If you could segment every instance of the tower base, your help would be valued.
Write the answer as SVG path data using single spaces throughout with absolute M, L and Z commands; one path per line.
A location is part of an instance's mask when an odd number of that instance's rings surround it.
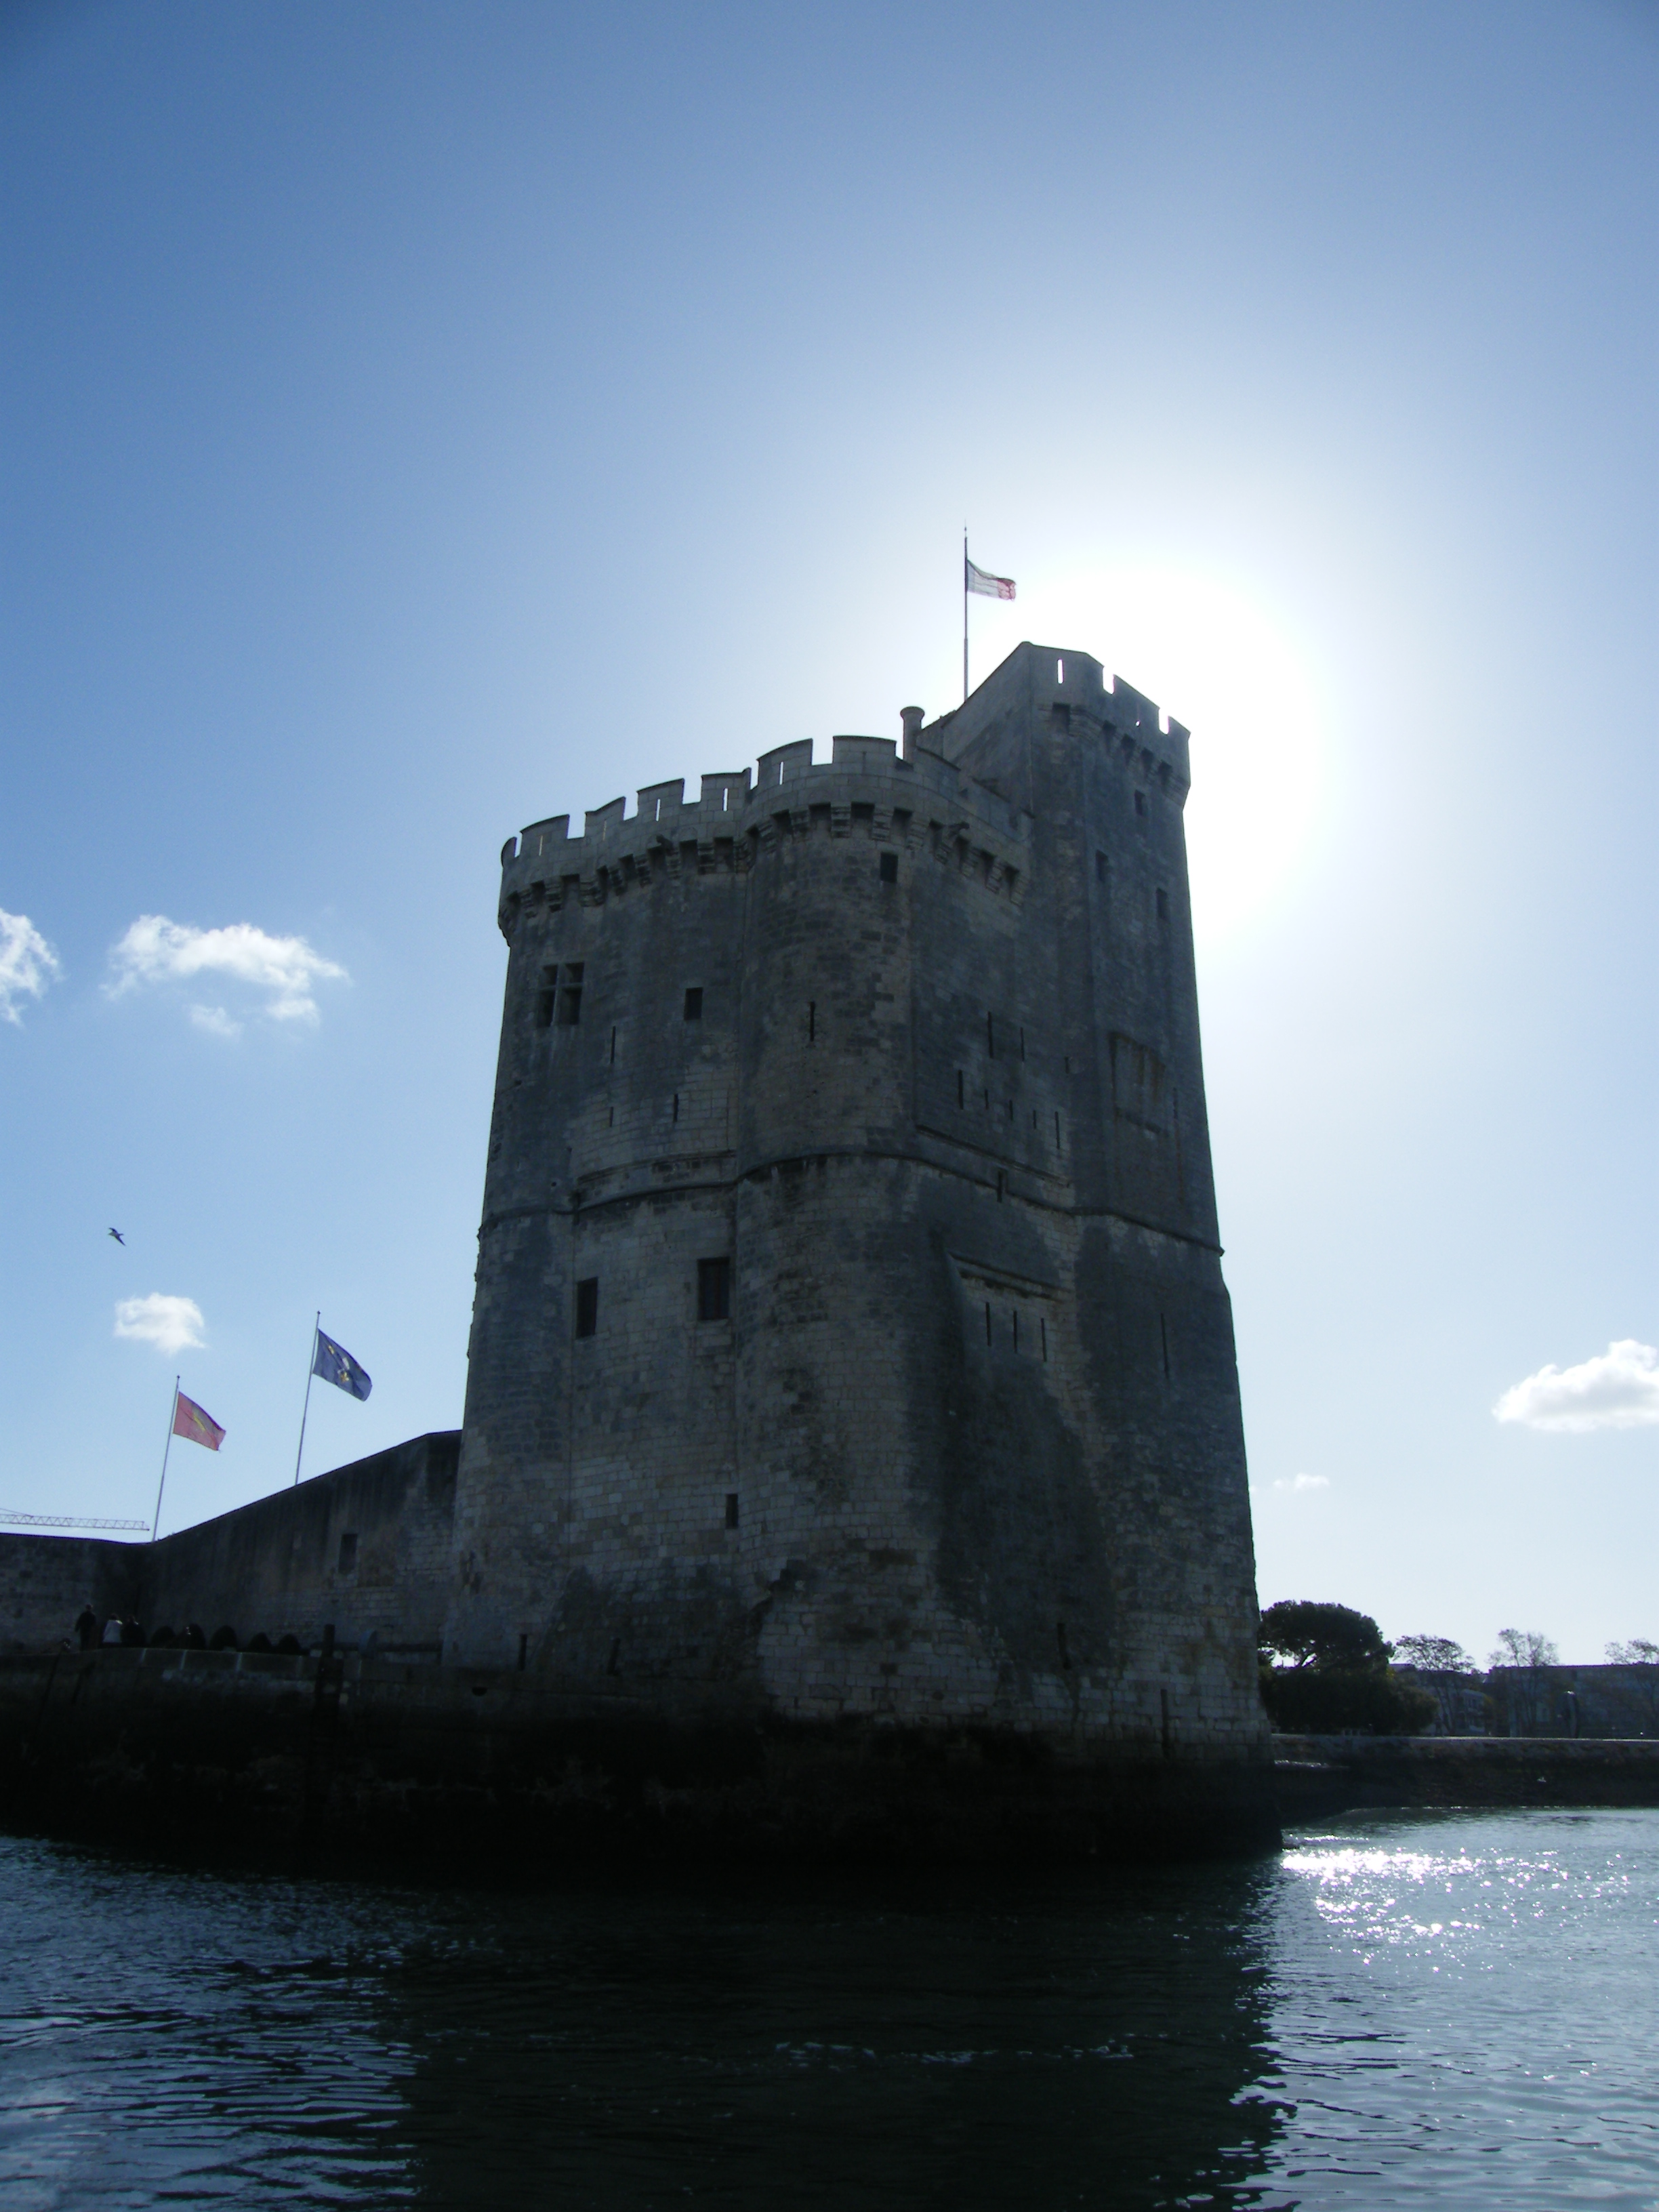
M 976 1864 L 1044 1864 L 1240 1855 L 1275 1847 L 1279 1838 L 1270 1761 L 1129 1755 L 1012 1730 L 781 1722 L 741 1699 L 695 1701 L 541 1682 L 531 1675 L 342 1658 L 117 1650 L 0 1661 L 0 1816 L 9 1826 L 120 1841 L 141 1848 L 332 1856 L 428 1867 L 448 1875 L 547 1869 L 579 1862 Z

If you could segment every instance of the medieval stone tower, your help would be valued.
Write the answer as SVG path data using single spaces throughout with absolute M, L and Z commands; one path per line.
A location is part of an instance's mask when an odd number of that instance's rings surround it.
M 453 1658 L 657 1700 L 666 1711 L 738 1697 L 780 1720 L 1023 1733 L 1091 1758 L 1237 1768 L 1266 1756 L 1255 1680 L 1253 1553 L 1230 1306 L 1222 1279 L 1205 1108 L 1183 837 L 1188 732 L 1083 653 L 1024 644 L 956 711 L 927 726 L 906 709 L 903 742 L 838 736 L 828 766 L 793 743 L 744 771 L 705 776 L 693 801 L 675 781 L 589 813 L 577 838 L 562 816 L 536 823 L 503 848 L 500 923 L 510 947 L 457 1500 L 457 1578 L 446 1642 Z

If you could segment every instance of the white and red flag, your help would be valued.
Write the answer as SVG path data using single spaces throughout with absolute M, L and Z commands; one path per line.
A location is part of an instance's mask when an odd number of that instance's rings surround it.
M 217 1452 L 226 1432 L 198 1404 L 180 1391 L 177 1393 L 172 1433 Z
M 964 553 L 965 590 L 969 592 L 994 597 L 1005 601 L 1012 601 L 1016 597 L 1015 580 L 994 574 L 979 568 Z

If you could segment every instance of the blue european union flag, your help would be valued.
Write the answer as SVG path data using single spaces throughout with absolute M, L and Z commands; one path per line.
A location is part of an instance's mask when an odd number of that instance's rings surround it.
M 368 1401 L 372 1389 L 371 1377 L 348 1352 L 319 1328 L 312 1371 L 315 1376 L 336 1385 L 361 1401 Z

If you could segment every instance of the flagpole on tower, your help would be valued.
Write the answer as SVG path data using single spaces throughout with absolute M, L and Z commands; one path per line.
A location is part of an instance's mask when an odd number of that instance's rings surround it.
M 295 1487 L 299 1481 L 308 1407 L 310 1387 L 314 1370 L 318 1334 L 320 1324 L 320 1310 L 315 1316 L 312 1344 L 308 1352 L 307 1374 L 294 1482 Z
M 176 1420 L 180 1377 L 176 1376 L 171 1402 L 163 1461 L 152 1528 L 151 1541 L 155 1542 L 159 1526 L 159 1516 L 164 1488 L 171 1443 Z
M 969 696 L 969 571 L 967 527 L 964 524 L 963 557 L 963 683 L 964 704 Z

